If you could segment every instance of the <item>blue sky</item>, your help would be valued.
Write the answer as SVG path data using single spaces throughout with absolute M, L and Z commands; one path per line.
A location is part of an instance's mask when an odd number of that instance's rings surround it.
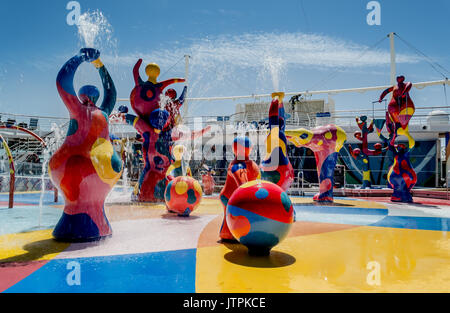
M 145 63 L 155 62 L 161 65 L 161 79 L 184 76 L 183 54 L 191 54 L 190 97 L 231 96 L 273 92 L 276 85 L 285 92 L 308 90 L 360 87 L 389 84 L 389 43 L 387 39 L 361 57 L 361 53 L 393 31 L 444 67 L 450 69 L 449 49 L 450 3 L 445 0 L 415 1 L 381 1 L 381 26 L 369 26 L 366 22 L 368 1 L 356 0 L 337 1 L 331 0 L 298 0 L 256 1 L 250 0 L 204 1 L 142 0 L 120 1 L 80 0 L 81 12 L 100 10 L 112 27 L 111 42 L 99 44 L 101 56 L 115 81 L 120 98 L 128 98 L 133 85 L 131 73 L 133 65 L 141 56 Z M 83 46 L 75 27 L 66 23 L 68 1 L 45 0 L 20 2 L 0 0 L 0 111 L 25 114 L 38 114 L 64 117 L 68 114 L 56 91 L 55 78 L 61 66 Z M 397 38 L 396 45 L 398 57 L 397 71 L 413 82 L 442 79 L 441 75 L 435 71 L 412 50 Z M 371 102 L 378 97 L 378 92 L 334 96 L 337 110 L 356 109 L 364 106 L 371 107 Z M 233 114 L 236 101 L 221 102 L 195 102 L 191 104 L 190 115 Z M 445 104 L 443 88 L 439 86 L 421 90 L 413 89 L 412 96 L 417 106 L 439 106 Z M 76 77 L 76 88 L 86 84 L 100 85 L 100 79 L 91 65 L 83 65 Z M 181 92 L 182 83 L 174 87 Z

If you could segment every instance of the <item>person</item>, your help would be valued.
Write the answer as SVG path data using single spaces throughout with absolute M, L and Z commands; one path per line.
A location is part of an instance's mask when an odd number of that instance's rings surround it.
M 379 98 L 378 102 L 382 102 L 384 98 L 387 94 L 392 92 L 392 97 L 388 105 L 388 113 L 389 117 L 394 124 L 394 133 L 390 143 L 394 144 L 397 135 L 405 135 L 408 139 L 410 149 L 414 146 L 415 142 L 409 132 L 408 126 L 409 122 L 415 111 L 415 106 L 409 94 L 412 84 L 411 82 L 404 83 L 406 77 L 402 76 L 396 77 L 397 85 L 390 87 L 383 91 Z
M 249 157 L 252 147 L 250 139 L 247 137 L 236 137 L 233 142 L 232 149 L 235 156 L 234 160 L 229 164 L 225 184 L 219 195 L 220 200 L 224 208 L 224 218 L 220 230 L 219 235 L 222 241 L 228 241 L 232 242 L 236 241 L 229 229 L 226 220 L 226 210 L 229 199 L 235 190 L 244 183 L 261 178 L 260 170 L 257 164 L 253 161 L 249 159 Z
M 104 212 L 104 199 L 121 176 L 122 168 L 122 160 L 114 150 L 109 137 L 109 118 L 116 101 L 116 90 L 113 82 L 106 68 L 99 58 L 100 54 L 98 50 L 90 48 L 82 48 L 79 53 L 66 62 L 58 73 L 56 83 L 58 92 L 70 114 L 70 120 L 67 135 L 63 144 L 52 156 L 49 162 L 49 172 L 52 182 L 63 192 L 65 200 L 64 213 L 53 231 L 53 235 L 57 240 L 70 241 L 88 241 L 111 235 L 111 229 Z M 83 62 L 90 62 L 96 67 L 100 75 L 104 91 L 103 101 L 99 107 L 96 106 L 100 93 L 96 86 L 86 85 L 80 88 L 77 96 L 74 89 L 73 79 L 76 71 Z

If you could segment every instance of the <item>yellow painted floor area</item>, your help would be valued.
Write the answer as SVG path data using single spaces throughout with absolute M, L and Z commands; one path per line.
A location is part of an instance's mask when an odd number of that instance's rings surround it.
M 22 262 L 36 261 L 49 260 L 53 258 L 61 252 L 65 250 L 70 244 L 55 241 L 52 236 L 52 229 L 48 229 L 44 230 L 40 230 L 31 232 L 12 234 L 0 235 L 0 264 Z
M 290 237 L 274 248 L 269 257 L 249 257 L 244 247 L 238 244 L 232 245 L 218 245 L 211 247 L 200 247 L 197 251 L 197 271 L 196 284 L 197 292 L 370 292 L 450 292 L 450 242 L 444 232 L 374 227 L 354 227 L 354 228 L 317 234 Z M 309 227 L 306 222 L 303 227 Z

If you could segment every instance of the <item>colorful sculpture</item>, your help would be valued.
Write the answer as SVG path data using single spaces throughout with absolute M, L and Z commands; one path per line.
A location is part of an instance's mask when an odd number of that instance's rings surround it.
M 187 89 L 186 85 L 183 89 L 181 96 L 177 99 L 176 100 L 177 95 L 176 91 L 173 89 L 168 89 L 165 94 L 165 96 L 169 99 L 165 105 L 165 109 L 169 114 L 169 119 L 166 126 L 165 130 L 169 130 L 174 128 L 174 127 L 178 125 L 181 119 L 180 113 L 180 109 L 184 102 L 185 97 L 187 90 Z
M 255 180 L 240 186 L 233 194 L 229 200 L 226 211 L 226 218 L 227 224 L 231 232 L 236 239 L 247 247 L 250 255 L 268 255 L 273 247 L 282 241 L 287 235 L 295 219 L 295 212 L 288 196 L 278 185 L 267 181 Z
M 160 96 L 165 88 L 170 85 L 175 83 L 184 82 L 186 79 L 179 78 L 171 79 L 160 82 L 156 82 L 161 70 L 158 65 L 154 63 L 151 63 L 146 66 L 145 71 L 148 77 L 147 81 L 142 80 L 139 73 L 139 69 L 142 63 L 142 59 L 139 59 L 133 69 L 133 75 L 135 83 L 135 86 L 132 91 L 130 97 L 130 102 L 133 109 L 139 117 L 144 118 L 148 117 L 155 110 L 160 108 Z
M 192 177 L 192 173 L 190 168 L 189 165 L 184 165 L 183 154 L 185 153 L 186 149 L 183 145 L 175 145 L 172 149 L 172 155 L 174 160 L 173 162 L 169 167 L 166 172 L 166 177 L 167 181 L 170 181 L 179 176 L 188 176 Z
M 408 148 L 403 143 L 395 144 L 393 140 L 395 136 L 396 127 L 395 122 L 389 118 L 389 112 L 386 112 L 386 120 L 378 119 L 374 121 L 378 136 L 389 149 L 393 153 L 394 161 L 388 172 L 387 178 L 389 186 L 393 189 L 393 193 L 391 197 L 391 201 L 396 202 L 413 202 L 411 191 L 417 181 L 417 176 L 410 162 L 409 155 L 412 148 Z M 387 138 L 381 133 L 385 123 L 390 137 Z
M 181 78 L 171 79 L 157 83 L 157 79 L 160 73 L 160 69 L 157 64 L 151 63 L 146 66 L 145 71 L 148 77 L 147 81 L 142 80 L 139 73 L 139 69 L 142 63 L 142 59 L 139 59 L 133 69 L 133 74 L 135 85 L 130 95 L 130 103 L 137 116 L 127 114 L 126 121 L 135 127 L 143 139 L 144 168 L 140 176 L 137 190 L 137 194 L 134 194 L 134 200 L 141 201 L 157 202 L 164 199 L 164 193 L 166 185 L 165 175 L 167 170 L 170 165 L 170 147 L 173 143 L 171 139 L 171 129 L 164 129 L 170 124 L 170 113 L 166 110 L 160 109 L 160 97 L 164 89 L 171 84 L 186 81 Z
M 178 176 L 169 182 L 166 189 L 165 196 L 165 201 L 169 211 L 176 213 L 180 216 L 187 217 L 193 211 L 197 208 L 202 198 L 202 190 L 201 186 L 199 182 L 193 178 L 188 176 Z
M 221 240 L 230 241 L 235 241 L 233 236 L 228 227 L 226 219 L 226 210 L 228 202 L 234 191 L 241 185 L 250 181 L 258 179 L 261 177 L 259 168 L 255 162 L 249 159 L 249 156 L 252 148 L 252 144 L 248 137 L 236 137 L 233 142 L 232 149 L 235 156 L 235 160 L 231 161 L 228 167 L 226 181 L 224 186 L 219 196 L 224 208 L 224 219 L 219 233 Z
M 391 144 L 394 144 L 395 140 L 398 135 L 403 135 L 407 137 L 409 142 L 409 148 L 412 149 L 415 143 L 414 140 L 410 134 L 408 124 L 415 111 L 415 107 L 413 102 L 409 95 L 409 91 L 412 86 L 411 82 L 404 83 L 405 77 L 400 75 L 396 79 L 398 84 L 383 91 L 379 99 L 380 103 L 388 93 L 392 92 L 392 97 L 388 106 L 388 114 L 389 118 L 393 123 L 394 128 L 393 135 L 391 139 Z
M 170 165 L 170 156 L 167 150 L 157 149 L 157 145 L 160 146 L 170 145 L 170 142 L 161 142 L 161 131 L 165 124 L 168 118 L 167 110 L 155 109 L 147 119 L 127 113 L 124 117 L 127 123 L 134 126 L 143 139 L 142 149 L 144 160 L 144 168 L 140 175 L 137 186 L 136 191 L 133 195 L 134 201 L 146 201 L 155 202 L 160 201 L 163 197 L 166 185 L 165 176 L 167 170 Z
M 370 163 L 369 156 L 379 155 L 382 151 L 382 146 L 378 143 L 374 145 L 375 150 L 368 149 L 368 135 L 374 131 L 373 122 L 372 120 L 369 126 L 367 126 L 367 116 L 361 116 L 360 118 L 356 117 L 357 124 L 361 131 L 354 134 L 355 138 L 361 141 L 361 148 L 352 149 L 351 145 L 348 146 L 350 154 L 356 159 L 361 159 L 363 163 L 363 178 L 362 189 L 369 188 L 372 186 L 371 181 Z
M 280 186 L 283 190 L 287 191 L 292 183 L 293 182 L 294 174 L 293 168 L 287 156 L 287 140 L 285 134 L 285 112 L 283 104 L 284 92 L 272 93 L 272 100 L 269 111 L 269 133 L 266 139 L 266 155 L 261 164 L 261 178 L 265 180 L 270 181 Z
M 114 150 L 110 140 L 108 119 L 116 100 L 116 90 L 109 74 L 99 57 L 99 51 L 89 48 L 82 48 L 79 53 L 66 62 L 59 72 L 57 78 L 57 89 L 70 114 L 70 121 L 67 136 L 63 144 L 53 155 L 49 162 L 49 174 L 52 181 L 63 193 L 65 201 L 64 212 L 53 232 L 55 239 L 65 241 L 90 241 L 111 235 L 111 228 L 104 211 L 104 200 L 122 174 L 122 160 Z M 73 85 L 74 74 L 82 62 L 90 62 L 98 69 L 104 89 L 103 101 L 100 107 L 95 106 L 100 94 L 97 88 L 89 85 L 81 87 L 77 97 Z
M 212 195 L 214 191 L 215 183 L 214 177 L 212 176 L 216 173 L 215 172 L 212 168 L 210 168 L 205 164 L 203 165 L 204 169 L 201 173 L 203 189 L 205 195 Z
M 334 171 L 336 164 L 339 152 L 346 140 L 346 134 L 343 129 L 335 125 L 327 125 L 308 130 L 302 128 L 295 130 L 289 130 L 285 131 L 287 139 L 293 143 L 298 147 L 306 147 L 312 150 L 315 156 L 319 183 L 319 193 L 314 196 L 313 200 L 319 202 L 333 202 Z
M 171 158 L 170 149 L 175 141 L 191 139 L 202 135 L 210 129 L 210 126 L 200 131 L 184 133 L 176 128 L 180 120 L 179 110 L 184 101 L 187 88 L 184 88 L 183 92 L 179 99 L 175 99 L 177 93 L 170 89 L 165 93 L 169 100 L 165 103 L 161 98 L 164 88 L 171 84 L 186 81 L 180 78 L 172 79 L 161 82 L 157 82 L 157 78 L 160 73 L 160 69 L 158 65 L 154 63 L 148 64 L 145 70 L 148 77 L 147 81 L 143 81 L 139 74 L 139 69 L 143 59 L 139 59 L 134 68 L 133 73 L 135 84 L 130 96 L 130 103 L 137 116 L 129 114 L 118 113 L 118 117 L 123 116 L 123 120 L 134 126 L 143 139 L 144 168 L 141 174 L 133 196 L 134 201 L 158 202 L 164 200 L 164 193 L 167 181 L 165 177 L 168 169 L 171 163 Z

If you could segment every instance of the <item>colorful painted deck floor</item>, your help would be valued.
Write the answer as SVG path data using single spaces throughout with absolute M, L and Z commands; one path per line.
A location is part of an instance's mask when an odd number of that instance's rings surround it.
M 250 257 L 241 244 L 217 244 L 222 211 L 219 201 L 213 197 L 203 199 L 199 208 L 188 218 L 177 217 L 166 212 L 164 205 L 107 205 L 106 211 L 113 229 L 113 236 L 100 242 L 68 244 L 54 241 L 51 235 L 52 227 L 61 211 L 61 204 L 53 205 L 46 201 L 41 229 L 36 230 L 26 221 L 16 224 L 19 216 L 28 221 L 36 219 L 38 206 L 20 205 L 15 213 L 6 209 L 0 210 L 0 266 L 0 292 L 253 292 L 450 292 L 450 241 L 447 236 L 450 225 L 450 206 L 434 204 L 397 204 L 345 198 L 337 199 L 333 206 L 315 206 L 310 198 L 292 198 L 295 205 L 297 219 L 287 239 L 273 249 L 269 257 Z M 22 196 L 17 201 L 25 202 L 33 198 Z M 7 226 L 7 213 L 11 223 Z

